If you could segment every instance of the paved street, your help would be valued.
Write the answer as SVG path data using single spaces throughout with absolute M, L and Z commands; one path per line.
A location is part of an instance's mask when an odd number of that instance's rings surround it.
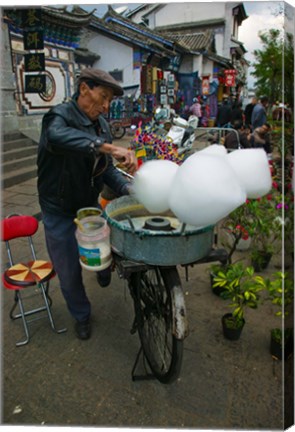
M 2 408 L 2 424 L 7 425 L 49 425 L 72 426 L 179 428 L 212 429 L 283 429 L 283 407 L 282 362 L 273 360 L 269 352 L 269 332 L 276 322 L 271 305 L 266 302 L 256 310 L 246 311 L 246 323 L 240 341 L 232 342 L 223 338 L 221 326 L 221 316 L 228 311 L 227 302 L 211 293 L 207 264 L 202 264 L 189 269 L 189 282 L 185 280 L 184 269 L 179 269 L 185 295 L 190 329 L 190 333 L 185 342 L 183 363 L 180 378 L 172 385 L 164 385 L 155 380 L 132 382 L 131 372 L 139 347 L 138 334 L 130 335 L 133 318 L 133 307 L 126 284 L 114 272 L 111 286 L 104 288 L 99 287 L 93 272 L 84 271 L 84 279 L 93 309 L 93 335 L 89 341 L 80 341 L 75 336 L 72 321 L 59 290 L 57 277 L 51 283 L 52 309 L 57 327 L 67 326 L 68 332 L 58 335 L 53 333 L 46 318 L 29 324 L 32 334 L 30 344 L 18 348 L 14 345 L 23 335 L 21 322 L 9 320 L 9 311 L 13 302 L 13 293 L 7 290 L 2 291 Z M 8 188 L 2 192 L 2 212 L 4 216 L 12 212 L 38 214 L 40 210 L 37 201 L 36 178 L 19 185 Z M 42 222 L 35 242 L 39 258 L 47 257 Z M 19 241 L 16 252 L 20 260 L 29 259 Z M 272 272 L 280 267 L 280 258 L 275 256 L 268 271 Z M 286 362 L 285 374 L 289 377 L 292 363 Z M 8 260 L 2 249 L 2 268 Z M 289 390 L 291 383 L 287 380 L 285 390 Z M 246 257 L 245 252 L 240 254 L 242 258 Z

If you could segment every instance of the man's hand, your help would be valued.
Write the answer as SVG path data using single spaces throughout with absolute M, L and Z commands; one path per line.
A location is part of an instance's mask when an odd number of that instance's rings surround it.
M 117 146 L 116 146 L 112 144 L 105 143 L 99 147 L 99 151 L 104 154 L 109 154 L 113 156 L 130 174 L 132 174 L 136 171 L 137 167 L 137 159 L 134 152 L 123 147 Z

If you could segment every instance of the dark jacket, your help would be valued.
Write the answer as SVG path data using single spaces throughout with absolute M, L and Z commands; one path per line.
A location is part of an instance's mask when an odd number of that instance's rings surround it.
M 231 106 L 227 103 L 229 102 L 224 102 L 219 108 L 217 112 L 216 123 L 217 127 L 222 127 L 226 125 L 230 122 L 231 118 L 231 114 L 232 112 Z
M 102 142 L 112 142 L 108 124 L 101 115 L 96 125 L 80 110 L 74 99 L 69 102 L 58 105 L 52 109 L 43 117 L 42 128 L 37 161 L 38 169 L 38 186 L 39 200 L 41 208 L 51 213 L 75 216 L 78 209 L 89 206 L 97 206 L 98 197 L 105 183 L 119 195 L 128 194 L 127 186 L 128 182 L 114 166 L 110 155 L 102 155 L 97 158 L 91 145 L 99 136 Z
M 252 114 L 255 104 L 251 103 L 250 103 L 246 105 L 244 113 L 245 117 L 245 124 L 249 126 L 252 124 L 251 121 Z

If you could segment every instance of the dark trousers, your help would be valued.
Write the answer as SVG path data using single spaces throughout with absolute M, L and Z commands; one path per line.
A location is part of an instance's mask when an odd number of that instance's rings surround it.
M 77 321 L 83 321 L 89 318 L 91 313 L 91 306 L 86 294 L 82 279 L 82 269 L 79 262 L 78 246 L 75 236 L 76 226 L 71 217 L 62 216 L 49 213 L 42 210 L 42 214 L 45 231 L 46 242 L 49 255 L 60 282 L 61 290 L 71 314 Z

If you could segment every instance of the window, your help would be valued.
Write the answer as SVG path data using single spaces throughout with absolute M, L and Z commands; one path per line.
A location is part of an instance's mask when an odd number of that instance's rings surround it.
M 109 71 L 109 73 L 115 80 L 119 82 L 123 82 L 123 71 L 121 70 L 117 70 L 117 69 L 113 71 Z

